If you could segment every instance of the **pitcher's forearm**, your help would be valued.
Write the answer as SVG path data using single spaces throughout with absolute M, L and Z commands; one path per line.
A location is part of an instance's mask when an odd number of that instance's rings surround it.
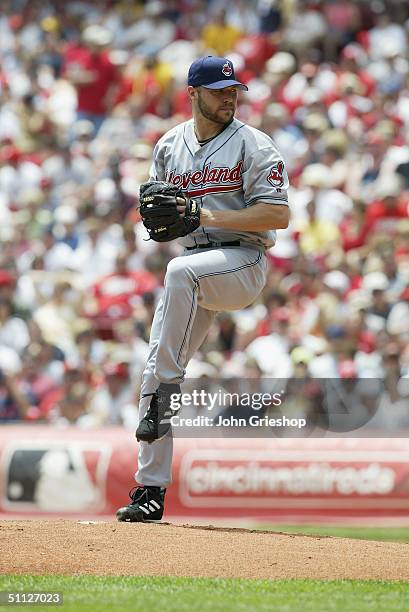
M 253 231 L 257 232 L 275 229 L 284 229 L 288 227 L 289 219 L 289 209 L 287 205 L 278 205 L 272 204 L 258 203 L 250 207 L 237 211 L 212 211 L 205 208 L 201 208 L 201 216 L 200 220 L 203 227 L 211 227 L 225 229 L 244 231 Z

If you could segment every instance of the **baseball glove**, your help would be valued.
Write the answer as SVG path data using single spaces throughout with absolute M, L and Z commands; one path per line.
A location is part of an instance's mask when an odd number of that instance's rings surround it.
M 152 240 L 159 242 L 166 242 L 189 234 L 200 226 L 200 208 L 197 202 L 185 196 L 179 188 L 169 183 L 161 181 L 151 181 L 141 185 L 140 190 L 140 212 L 144 225 L 147 229 Z M 182 204 L 176 200 L 181 197 L 185 206 L 185 213 L 182 217 L 176 207 Z

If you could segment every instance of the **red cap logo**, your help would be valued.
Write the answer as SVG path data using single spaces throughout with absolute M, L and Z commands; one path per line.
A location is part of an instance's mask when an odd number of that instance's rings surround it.
M 227 62 L 223 65 L 222 69 L 222 73 L 226 76 L 231 76 L 233 71 L 231 65 Z

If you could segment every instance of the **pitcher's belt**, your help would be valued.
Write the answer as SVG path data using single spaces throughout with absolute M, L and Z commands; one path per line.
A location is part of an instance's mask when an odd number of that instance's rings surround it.
M 232 247 L 245 246 L 245 244 L 239 241 L 233 241 L 221 242 L 212 241 L 202 244 L 198 244 L 194 246 L 188 247 L 184 247 L 187 251 L 199 249 L 217 248 L 224 247 Z

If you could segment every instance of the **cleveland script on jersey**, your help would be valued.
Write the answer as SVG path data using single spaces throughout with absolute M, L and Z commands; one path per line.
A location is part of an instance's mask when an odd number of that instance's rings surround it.
M 199 144 L 194 132 L 193 118 L 177 126 L 165 134 L 155 146 L 150 176 L 151 180 L 164 180 L 179 187 L 189 196 L 200 202 L 201 207 L 213 210 L 239 210 L 252 205 L 258 201 L 274 204 L 288 204 L 288 177 L 280 154 L 271 138 L 262 132 L 235 119 L 221 132 L 203 146 Z M 226 241 L 239 240 L 266 248 L 272 247 L 276 240 L 276 231 L 256 232 L 233 231 L 201 227 L 179 241 L 183 246 L 190 247 L 212 241 Z

